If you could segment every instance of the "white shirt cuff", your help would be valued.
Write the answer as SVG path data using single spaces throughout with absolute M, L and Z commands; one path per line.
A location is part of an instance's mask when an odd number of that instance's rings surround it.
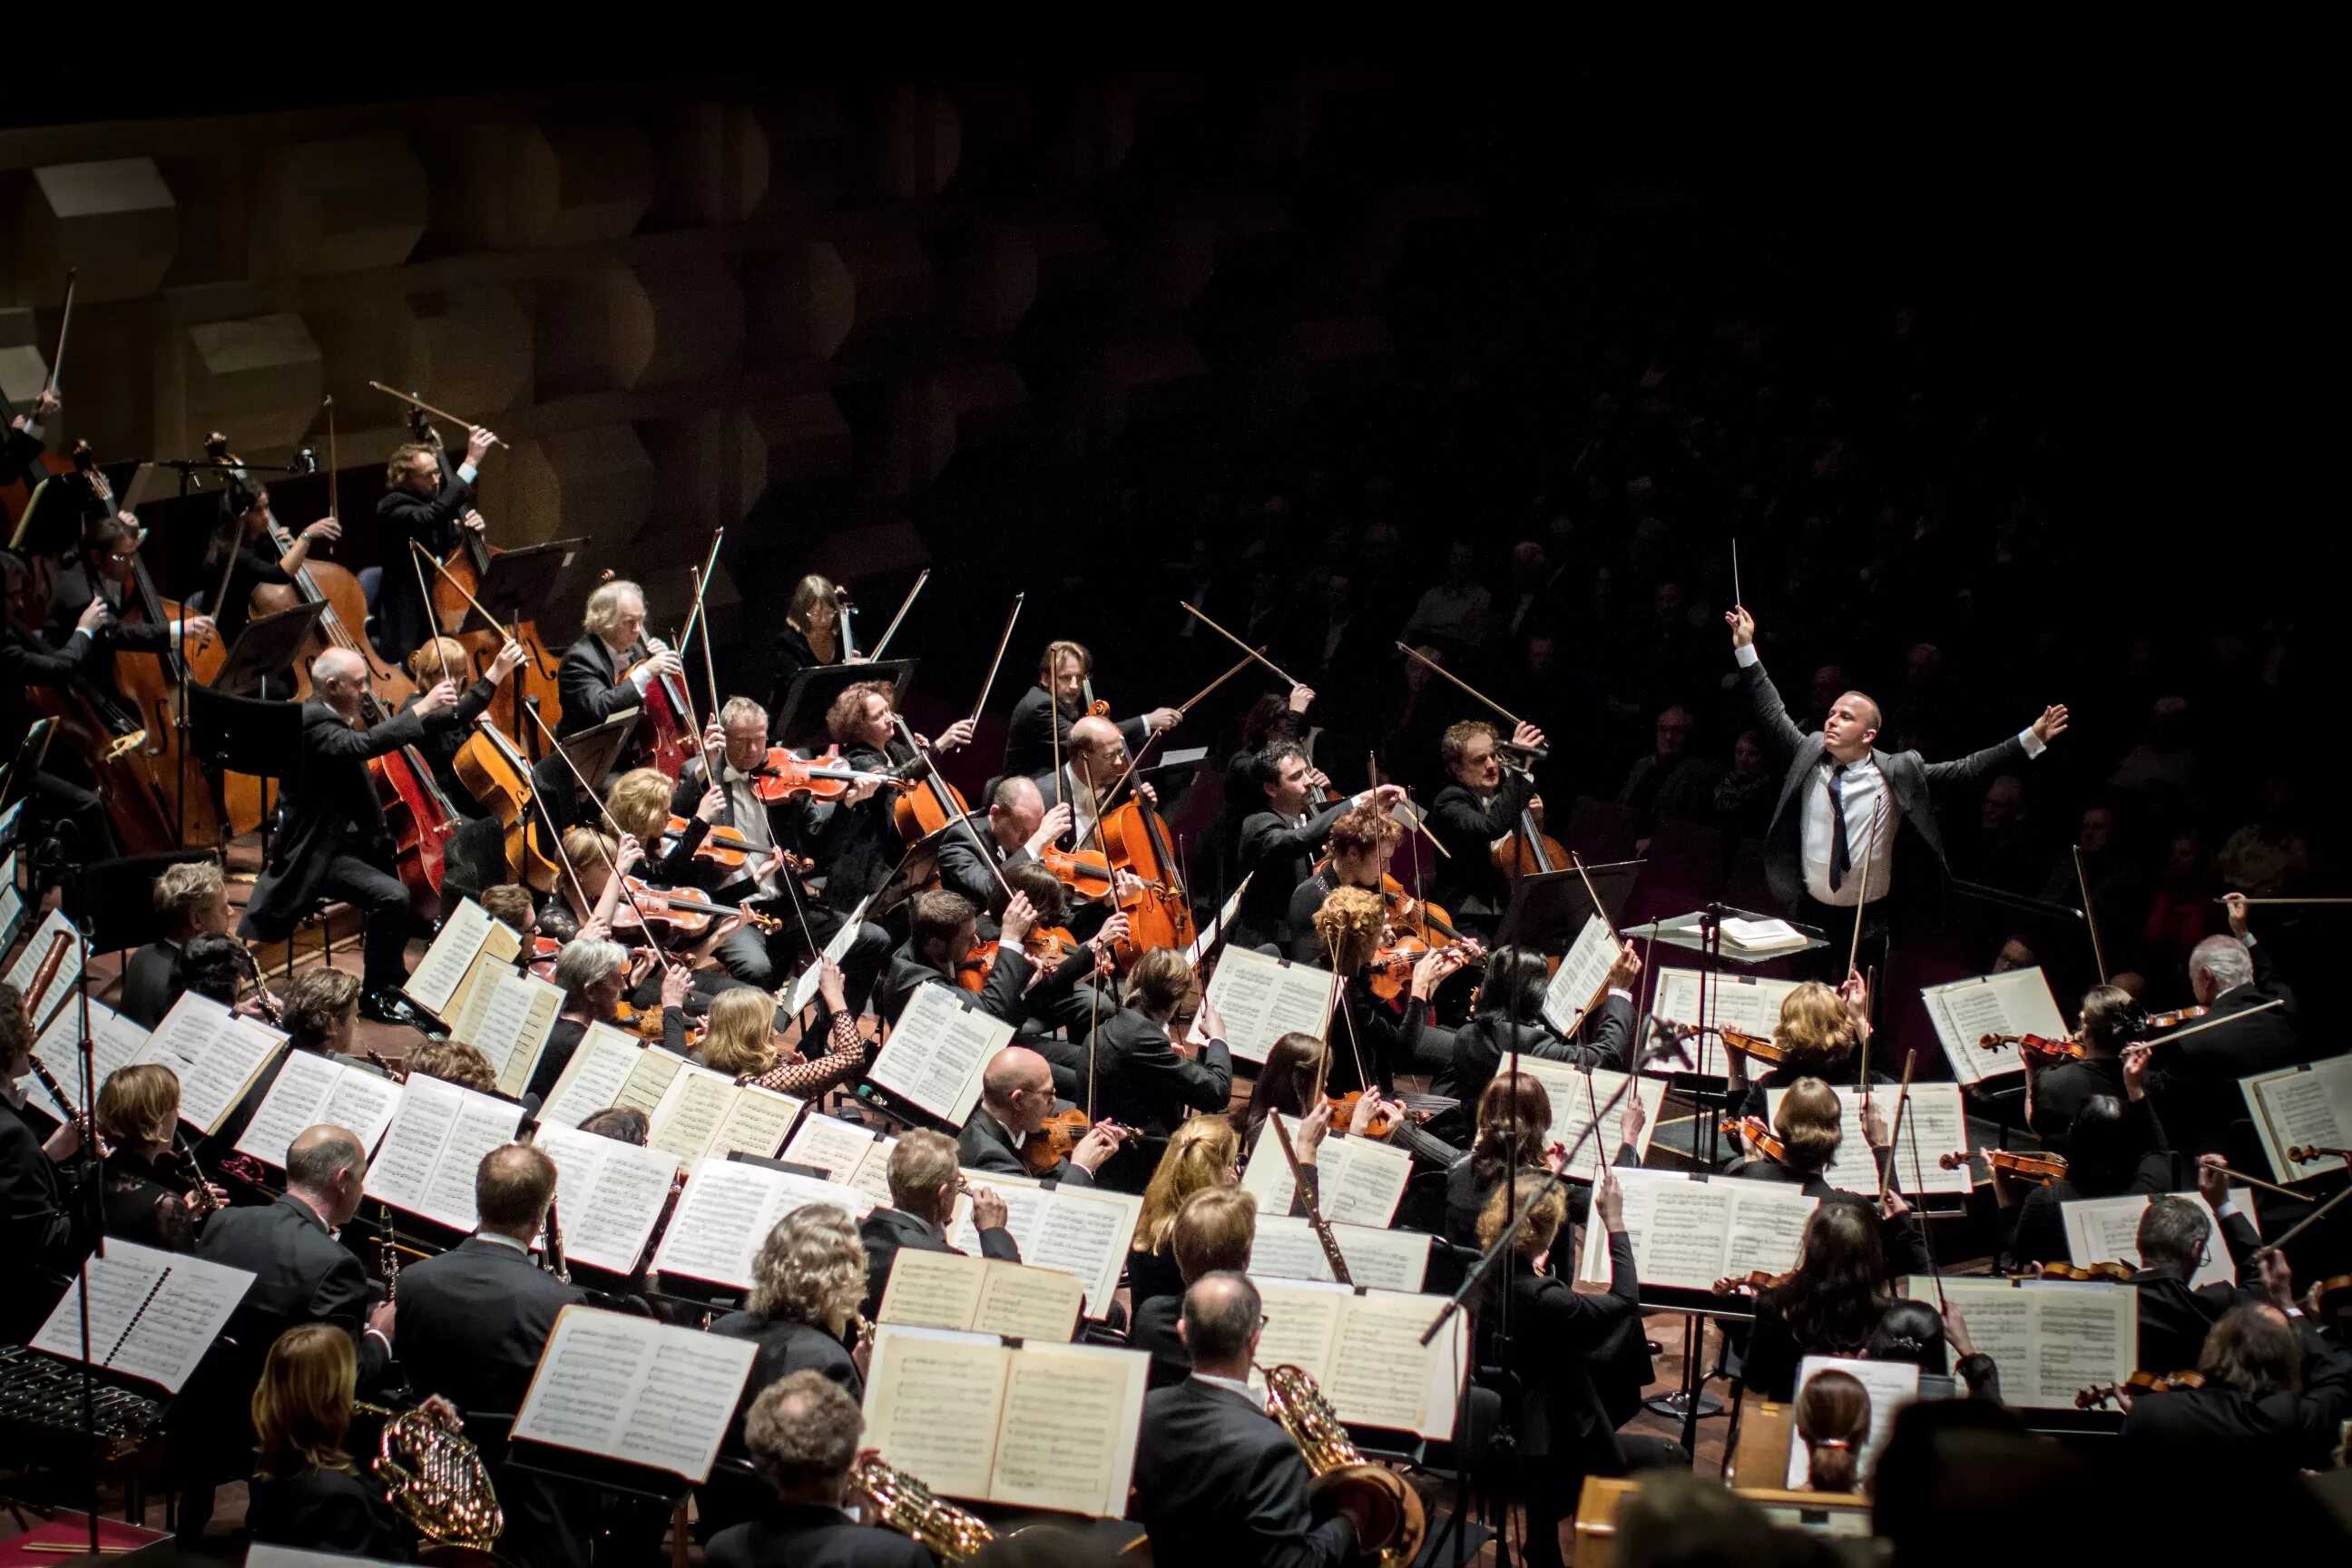
M 640 695 L 644 694 L 650 686 L 654 674 L 649 662 L 640 666 L 637 669 L 632 672 L 628 678 Z
M 364 1337 L 371 1337 L 381 1342 L 389 1353 L 393 1347 L 390 1338 L 378 1329 L 369 1326 L 363 1331 Z
M 1760 656 L 1757 653 L 1754 644 L 1737 645 L 1734 649 L 1736 662 L 1738 668 L 1743 668 L 1752 667 L 1759 662 Z
M 2047 748 L 2047 743 L 2029 727 L 2020 732 L 2018 739 L 2029 759 L 2038 758 Z
M 175 619 L 168 623 L 167 633 L 170 638 L 175 642 L 179 641 L 183 635 L 184 621 Z
M 1630 990 L 1623 987 L 1612 986 L 1608 988 L 1607 994 L 1609 998 L 1622 999 L 1631 1005 L 1633 999 Z
M 470 486 L 478 478 L 478 470 L 476 465 L 469 461 L 461 463 L 457 470 L 459 478 Z
M 2224 1220 L 2231 1215 L 2240 1212 L 2233 1197 L 2226 1197 L 2223 1201 L 2213 1209 L 2217 1220 Z

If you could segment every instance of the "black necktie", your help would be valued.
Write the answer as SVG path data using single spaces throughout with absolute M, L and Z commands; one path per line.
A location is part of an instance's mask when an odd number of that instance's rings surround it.
M 1832 814 L 1831 854 L 1828 881 L 1832 891 L 1839 890 L 1845 877 L 1853 865 L 1842 798 L 1842 776 L 1849 764 L 1834 763 L 1826 784 Z

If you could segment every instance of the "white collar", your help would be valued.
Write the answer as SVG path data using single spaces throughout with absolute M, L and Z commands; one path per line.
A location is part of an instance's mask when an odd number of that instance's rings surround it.
M 1252 1405 L 1263 1414 L 1266 1408 L 1266 1391 L 1261 1387 L 1243 1381 L 1195 1372 L 1192 1375 L 1194 1381 L 1240 1394 L 1250 1402 Z
M 528 1245 L 513 1237 L 499 1234 L 478 1230 L 473 1236 L 474 1240 L 510 1249 L 527 1258 L 529 1254 Z

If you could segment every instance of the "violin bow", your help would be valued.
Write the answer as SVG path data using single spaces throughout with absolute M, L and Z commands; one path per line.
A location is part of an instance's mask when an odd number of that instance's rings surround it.
M 2079 845 L 2070 847 L 2083 903 L 2083 912 L 2101 985 L 2108 984 L 2108 975 L 2096 927 L 2084 859 Z
M 1202 689 L 1185 701 L 1177 705 L 1179 714 L 1188 714 L 1190 710 L 1265 652 L 1265 645 L 1261 645 L 1257 649 L 1246 651 L 1244 658 Z
M 2281 1250 L 2291 1241 L 2323 1217 L 2348 1196 L 2352 1196 L 2352 1186 L 2347 1186 L 2329 1197 L 2312 1212 L 2280 1236 L 2276 1241 L 2267 1244 L 2257 1252 L 2273 1252 Z
M 1429 828 L 1416 804 L 1408 799 L 1402 804 L 1404 808 L 1404 820 L 1444 858 L 1451 859 L 1451 854 Z M 1381 782 L 1380 772 L 1376 751 L 1367 748 L 1367 761 L 1370 787 L 1376 792 Z
M 715 569 L 725 530 L 722 524 L 715 529 L 699 573 L 696 574 L 696 590 L 695 598 L 677 651 L 683 661 L 687 644 L 692 639 L 698 625 L 701 624 L 706 640 L 709 636 L 708 626 L 703 618 L 703 598 L 700 584 Z M 680 686 L 683 690 L 688 685 L 681 673 Z M 688 705 L 690 710 L 691 705 L 689 691 Z
M 329 516 L 340 525 L 339 493 L 339 466 L 333 395 L 329 395 L 324 397 L 324 408 L 327 418 L 330 451 L 328 464 L 329 491 Z M 430 604 L 429 595 L 425 603 L 429 613 Z
M 1473 697 L 1515 725 L 1527 724 L 1526 721 L 1399 639 L 1394 645 L 1398 650 Z
M 879 662 L 885 648 L 931 575 L 931 568 L 925 567 L 905 597 L 882 636 L 866 655 L 867 662 Z
M 429 405 L 412 394 L 400 392 L 380 382 L 370 380 L 368 384 L 373 389 L 392 396 L 429 416 L 448 421 L 470 431 L 480 426 L 464 417 Z M 509 444 L 494 437 L 491 445 L 510 447 Z
M 1252 649 L 1248 644 L 1188 602 L 1180 600 L 1182 608 L 1235 647 L 1244 650 L 1254 661 L 1261 665 L 1294 689 L 1303 684 L 1276 665 L 1261 650 Z
M 537 711 L 531 708 L 529 712 L 551 749 L 563 757 L 564 764 L 595 806 L 604 822 L 615 835 L 615 844 L 625 833 L 603 801 Z M 608 863 L 608 871 L 617 881 L 623 897 L 630 905 L 646 934 L 647 947 L 667 975 L 675 968 L 653 932 L 625 877 L 615 863 Z M 574 872 L 574 890 L 585 898 Z M 583 918 L 593 911 L 591 905 L 583 910 Z M 559 855 L 562 854 L 559 837 Z
M 2284 998 L 2274 998 L 2259 1005 L 2216 1018 L 2210 1018 L 2164 1034 L 2155 1040 L 2133 1043 L 2147 1044 L 2152 1048 L 2171 1044 L 2193 1035 L 2257 1014 L 2277 1008 L 2284 1005 Z
M 70 322 L 77 285 L 78 268 L 68 268 L 56 351 L 51 360 L 45 395 L 54 398 L 59 382 Z
M 969 720 L 976 726 L 984 710 L 1005 652 L 1025 600 L 1025 591 L 1016 594 L 993 657 Z
M 2304 906 L 2307 907 L 2352 905 L 2352 897 L 2248 897 L 2241 900 L 2248 907 L 2263 906 L 2277 907 Z M 2215 903 L 2226 903 L 2227 900 L 2216 899 Z
M 1349 1038 L 1351 1056 L 1358 1074 L 1359 1087 L 1367 1093 L 1373 1092 L 1371 1081 L 1365 1067 L 1351 1010 L 1347 1005 L 1344 994 L 1345 982 L 1339 970 L 1336 939 L 1327 936 L 1326 943 L 1332 965 L 1333 983 L 1331 992 L 1334 1007 L 1342 1019 Z M 1329 1012 L 1324 1020 L 1325 1051 L 1328 1058 Z
M 1866 1097 L 1868 1089 L 1867 1067 L 1869 1049 L 1869 1033 L 1865 1031 L 1859 1052 L 1858 1084 Z M 1864 980 L 1864 1013 L 1866 1023 L 1871 1012 L 1871 997 L 1874 982 L 1874 964 Z
M 1948 1300 L 1943 1287 L 1939 1263 L 1934 1247 L 1932 1227 L 1923 1219 L 1918 1223 L 1922 1240 L 1929 1260 L 1931 1275 L 1937 1293 L 1939 1312 L 1949 1312 Z M 1914 1172 L 1914 1191 L 1924 1194 L 1925 1186 L 1923 1169 L 1915 1131 L 1910 1152 Z
M 1878 1198 L 1883 1203 L 1889 1189 L 1896 1153 L 1899 1150 L 1916 1053 L 1906 1058 L 1898 1097 L 1897 1108 L 1890 1131 L 1889 1159 L 1882 1169 Z
M 1572 851 L 1570 858 L 1595 911 L 1601 919 L 1613 942 L 1622 944 L 1624 940 L 1603 904 L 1600 900 L 1579 854 Z
M 701 647 L 706 672 L 706 679 L 712 700 L 710 713 L 712 721 L 717 723 L 719 709 L 725 702 L 716 679 L 710 637 L 706 621 Z M 707 587 L 707 580 L 699 567 L 691 567 L 690 579 L 693 584 L 698 613 L 702 613 Z
M 411 539 L 410 548 L 466 598 L 467 604 L 508 640 L 517 640 L 515 632 L 504 625 L 475 598 L 461 581 L 449 573 L 446 565 L 427 551 L 420 542 Z

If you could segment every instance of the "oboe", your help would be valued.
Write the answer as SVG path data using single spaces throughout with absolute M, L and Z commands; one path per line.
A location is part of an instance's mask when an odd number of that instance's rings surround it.
M 544 1223 L 544 1239 L 545 1258 L 548 1268 L 559 1280 L 566 1284 L 571 1283 L 567 1262 L 564 1258 L 556 1199 L 551 1195 Z

